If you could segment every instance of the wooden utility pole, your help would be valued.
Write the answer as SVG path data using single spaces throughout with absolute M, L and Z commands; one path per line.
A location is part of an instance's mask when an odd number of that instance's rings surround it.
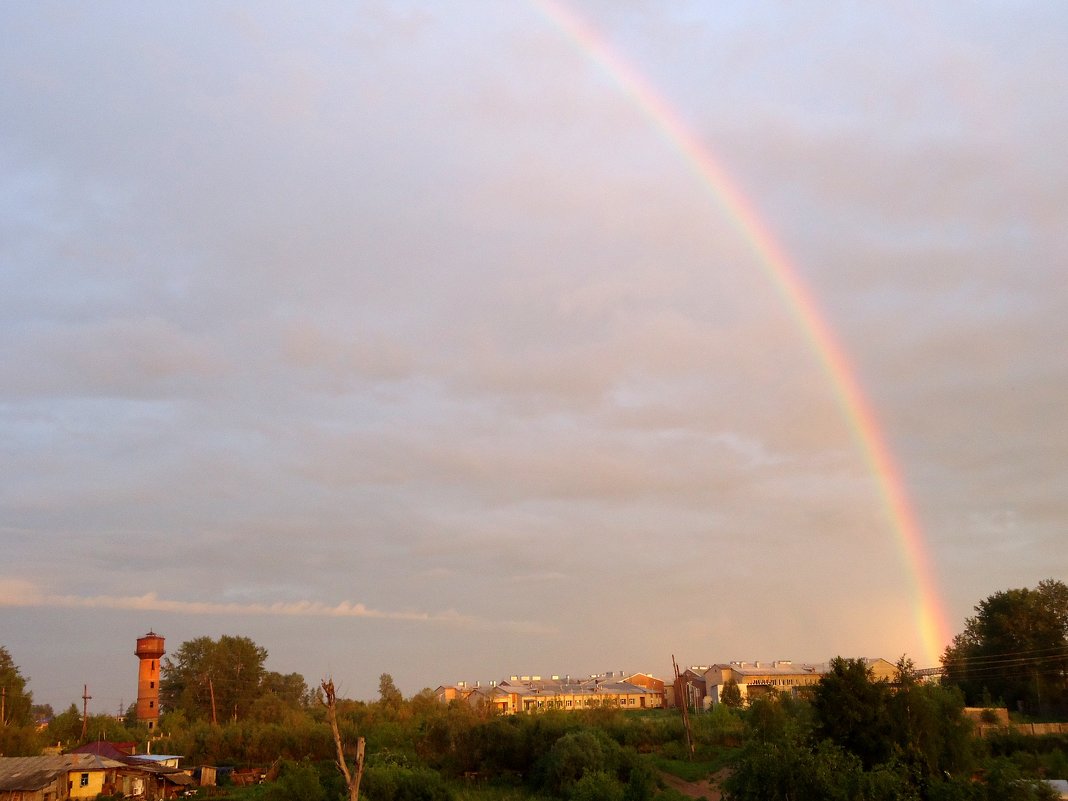
M 345 780 L 348 793 L 348 801 L 359 801 L 359 788 L 364 768 L 365 738 L 361 737 L 357 738 L 354 772 L 350 773 L 345 758 L 342 740 L 340 734 L 336 714 L 336 694 L 332 679 L 322 679 L 321 684 L 325 699 L 320 699 L 321 703 L 326 707 L 329 721 L 335 742 L 337 758 L 337 765 Z
M 689 702 L 689 691 L 683 692 L 684 687 L 676 660 L 672 654 L 672 662 L 675 676 L 676 700 L 678 702 L 678 696 L 682 693 L 682 714 L 687 745 L 690 760 L 694 760 L 694 748 L 688 710 Z
M 213 680 L 209 675 L 208 680 L 212 717 L 212 724 L 217 725 L 216 703 L 213 685 Z
M 6 726 L 6 686 L 0 688 L 0 726 Z
M 84 743 L 87 735 L 87 726 L 88 722 L 87 709 L 88 700 L 91 700 L 91 696 L 88 695 L 87 685 L 83 685 L 83 716 L 81 738 Z

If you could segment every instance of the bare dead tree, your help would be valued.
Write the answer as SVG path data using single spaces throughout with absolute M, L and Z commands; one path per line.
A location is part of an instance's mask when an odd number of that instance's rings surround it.
M 324 697 L 319 700 L 326 708 L 336 748 L 337 757 L 336 762 L 347 786 L 349 801 L 359 801 L 359 788 L 364 768 L 365 738 L 357 737 L 354 771 L 350 772 L 345 758 L 343 745 L 337 721 L 336 708 L 336 696 L 333 682 L 331 678 L 320 681 Z

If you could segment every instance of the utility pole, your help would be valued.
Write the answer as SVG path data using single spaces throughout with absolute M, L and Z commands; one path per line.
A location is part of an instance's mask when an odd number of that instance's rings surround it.
M 88 721 L 87 712 L 87 706 L 88 700 L 91 700 L 91 696 L 88 695 L 87 685 L 83 685 L 83 716 L 81 738 L 84 741 L 87 735 L 87 725 Z
M 682 711 L 683 721 L 690 761 L 694 760 L 694 747 L 691 730 L 688 710 L 690 697 L 689 688 L 683 693 L 683 684 L 678 666 L 673 654 L 672 660 L 675 677 L 676 695 L 677 701 L 679 694 L 683 695 L 682 702 Z
M 6 686 L 0 688 L 0 726 L 6 726 Z

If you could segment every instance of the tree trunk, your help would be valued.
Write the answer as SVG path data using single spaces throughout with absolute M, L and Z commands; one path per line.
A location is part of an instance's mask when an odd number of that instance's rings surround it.
M 359 801 L 359 788 L 364 768 L 365 738 L 357 737 L 354 771 L 350 772 L 345 759 L 343 745 L 337 722 L 336 709 L 336 695 L 332 679 L 324 679 L 320 683 L 326 699 L 321 701 L 326 708 L 335 744 L 337 757 L 337 765 L 344 778 L 348 792 L 348 801 Z

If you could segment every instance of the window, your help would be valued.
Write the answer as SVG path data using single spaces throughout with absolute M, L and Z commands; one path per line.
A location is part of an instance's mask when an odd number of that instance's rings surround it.
M 152 681 L 150 683 L 150 689 L 154 689 L 155 687 L 155 683 L 156 682 Z
M 89 773 L 81 773 L 80 778 L 80 787 L 87 787 L 89 784 Z
M 150 700 L 149 703 L 149 707 L 150 709 L 154 707 L 154 701 Z
M 150 668 L 153 672 L 155 670 L 156 666 L 156 664 L 154 660 L 152 660 L 150 664 Z

